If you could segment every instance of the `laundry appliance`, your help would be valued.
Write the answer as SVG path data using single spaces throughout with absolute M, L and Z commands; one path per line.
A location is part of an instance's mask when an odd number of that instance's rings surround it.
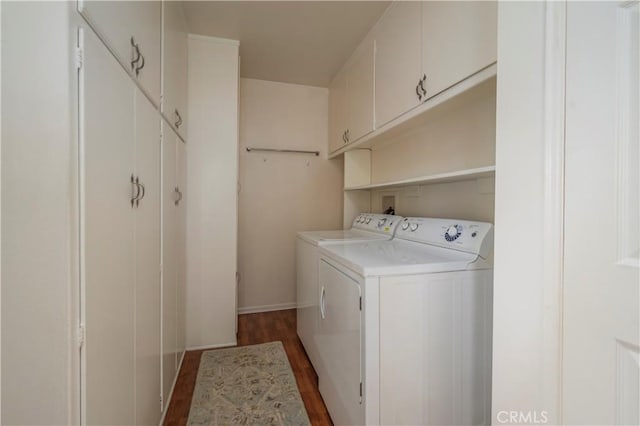
M 320 294 L 318 287 L 318 268 L 319 264 L 318 247 L 327 245 L 391 239 L 397 227 L 403 218 L 399 216 L 369 213 L 361 213 L 354 220 L 350 229 L 346 230 L 312 231 L 298 232 L 296 246 L 297 325 L 297 332 L 314 367 L 318 370 L 317 359 L 317 349 L 312 337 L 315 333 L 320 314 L 319 307 Z
M 335 424 L 366 425 L 410 424 L 415 425 L 490 425 L 491 412 L 492 259 L 493 231 L 492 224 L 451 219 L 403 218 L 392 240 L 320 246 L 318 280 L 320 295 L 320 319 L 313 338 L 317 346 L 319 390 Z

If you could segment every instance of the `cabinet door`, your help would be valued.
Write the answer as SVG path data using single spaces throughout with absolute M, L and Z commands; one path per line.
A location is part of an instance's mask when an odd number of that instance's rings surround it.
M 373 39 L 365 43 L 355 54 L 347 72 L 347 85 L 348 119 L 348 143 L 354 142 L 363 136 L 373 131 L 373 103 L 374 83 L 373 79 L 374 71 L 374 54 Z
M 346 73 L 341 72 L 333 80 L 329 88 L 329 112 L 330 116 L 329 131 L 329 152 L 335 151 L 341 148 L 346 144 L 345 135 L 347 127 L 347 116 L 348 112 L 347 95 L 347 84 Z
M 136 89 L 135 103 L 136 107 L 135 123 L 136 133 L 135 149 L 136 163 L 136 175 L 144 189 L 135 210 L 136 284 L 135 311 L 136 339 L 136 425 L 155 425 L 159 423 L 161 410 L 159 403 L 160 381 L 160 337 L 161 327 L 160 320 L 161 292 L 160 257 L 160 121 L 158 113 L 142 93 Z
M 341 425 L 346 424 L 351 425 L 364 424 L 364 412 L 360 393 L 361 379 L 361 335 L 360 286 L 356 281 L 321 259 L 319 267 L 320 307 L 321 314 L 319 330 L 316 339 L 320 364 L 319 379 L 319 390 L 335 424 Z
M 177 349 L 179 357 L 182 355 L 186 347 L 186 199 L 186 144 L 179 140 L 176 143 L 176 155 L 178 198 L 178 202 L 176 216 L 176 236 L 177 258 L 176 278 L 177 292 Z
M 422 47 L 423 73 L 426 77 L 424 87 L 427 93 L 425 100 L 433 96 L 493 63 L 497 60 L 497 1 L 427 1 L 422 4 L 423 35 Z
M 178 249 L 176 245 L 177 231 L 177 224 L 176 154 L 177 135 L 167 126 L 163 122 L 162 163 L 162 284 L 162 366 L 163 388 L 163 400 L 166 408 L 168 403 L 169 395 L 177 369 L 177 257 Z
M 162 81 L 163 86 L 162 95 L 162 103 L 163 113 L 174 125 L 182 136 L 186 137 L 186 104 L 187 82 L 187 32 L 186 21 L 181 2 L 173 1 L 163 2 L 164 11 L 163 16 L 163 61 L 162 70 L 163 74 Z
M 378 128 L 418 105 L 419 101 L 416 91 L 416 87 L 421 77 L 421 2 L 401 1 L 392 4 L 374 31 L 376 43 L 375 70 L 375 124 Z
M 140 68 L 137 77 L 141 84 L 158 106 L 160 102 L 160 77 L 161 7 L 161 1 L 89 1 L 79 0 L 78 9 L 118 58 L 121 63 L 136 76 L 135 68 Z M 132 60 L 137 57 L 131 44 L 131 37 L 137 43 L 144 60 L 144 67 L 141 60 L 132 66 Z
M 84 322 L 86 329 L 86 344 L 84 348 L 82 393 L 86 409 L 82 421 L 86 424 L 132 425 L 135 421 L 134 415 L 135 387 L 134 349 L 135 336 L 134 313 L 135 288 L 134 283 L 134 208 L 131 201 L 134 190 L 130 181 L 134 168 L 134 86 L 127 75 L 90 30 L 84 30 L 84 62 L 79 82 L 81 129 L 80 144 L 81 180 L 81 243 L 83 254 L 82 290 L 84 301 Z

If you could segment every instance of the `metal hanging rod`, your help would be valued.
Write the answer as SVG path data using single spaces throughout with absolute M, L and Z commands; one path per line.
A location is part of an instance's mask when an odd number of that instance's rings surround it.
M 248 152 L 256 151 L 259 152 L 265 152 L 288 153 L 312 154 L 316 156 L 319 156 L 320 152 L 318 151 L 296 150 L 282 149 L 264 148 L 257 148 L 247 147 L 246 150 Z

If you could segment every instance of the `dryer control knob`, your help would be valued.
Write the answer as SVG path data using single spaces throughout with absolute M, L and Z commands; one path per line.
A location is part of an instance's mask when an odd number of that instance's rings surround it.
M 366 224 L 369 224 L 371 222 L 372 218 L 373 217 L 368 217 L 366 220 Z
M 419 225 L 420 224 L 415 223 L 410 225 L 410 230 L 411 232 L 415 232 L 418 229 Z
M 453 225 L 449 227 L 445 233 L 445 237 L 446 241 L 451 242 L 456 240 L 461 234 L 462 230 L 462 226 L 457 225 Z
M 409 227 L 409 222 L 405 221 L 404 220 L 401 226 L 402 231 L 403 230 L 407 230 Z
M 384 218 L 380 219 L 378 223 L 378 227 L 381 227 L 386 223 L 387 219 L 388 218 Z

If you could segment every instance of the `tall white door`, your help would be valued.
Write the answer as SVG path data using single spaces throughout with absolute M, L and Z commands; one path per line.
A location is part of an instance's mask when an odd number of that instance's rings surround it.
M 136 276 L 135 309 L 136 351 L 135 355 L 136 399 L 136 425 L 157 425 L 160 419 L 161 408 L 159 403 L 160 391 L 160 335 L 161 329 L 160 318 L 161 294 L 160 259 L 160 119 L 157 112 L 141 92 L 136 89 L 135 104 L 135 120 L 136 136 L 135 147 L 136 169 L 135 174 L 143 190 L 136 204 L 135 215 L 135 268 Z
M 163 270 L 162 277 L 162 356 L 163 398 L 165 408 L 168 403 L 169 395 L 177 368 L 177 288 L 176 284 L 177 274 L 177 256 L 178 248 L 176 244 L 177 226 L 177 207 L 176 202 L 178 201 L 176 181 L 176 153 L 177 135 L 167 126 L 163 124 L 162 159 L 162 266 Z
M 134 283 L 134 207 L 131 201 L 135 190 L 130 180 L 134 171 L 134 87 L 128 76 L 91 31 L 84 31 L 84 64 L 80 74 L 79 87 L 81 127 L 80 147 L 81 183 L 82 294 L 84 300 L 83 319 L 86 329 L 86 342 L 82 356 L 82 421 L 86 424 L 132 425 L 135 421 L 134 409 L 135 397 L 134 344 L 135 340 L 134 313 L 135 290 Z
M 639 5 L 637 1 L 613 1 L 609 2 L 567 2 L 566 116 L 565 239 L 563 334 L 563 424 L 638 424 L 640 420 L 640 362 L 639 267 L 640 263 L 639 158 Z
M 175 235 L 176 239 L 176 279 L 177 341 L 178 362 L 186 347 L 186 208 L 186 156 L 186 144 L 179 140 L 176 140 L 176 179 L 178 191 L 177 195 L 176 216 L 176 231 Z

